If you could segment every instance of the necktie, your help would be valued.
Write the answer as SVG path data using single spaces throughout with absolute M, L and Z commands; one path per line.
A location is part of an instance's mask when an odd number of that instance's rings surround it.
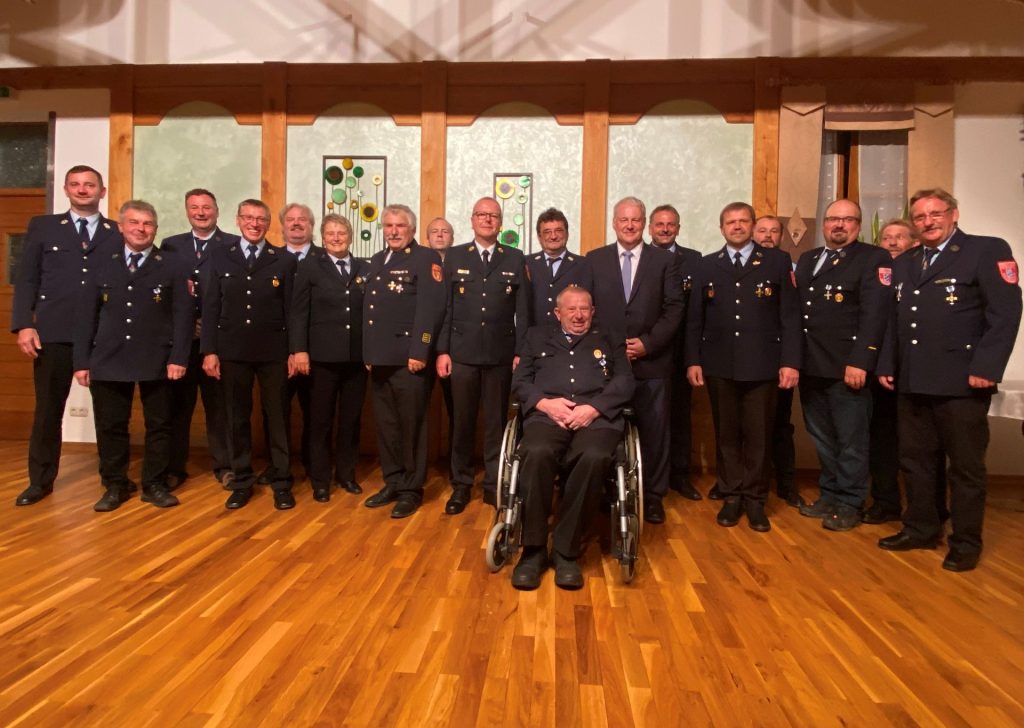
M 194 237 L 196 258 L 199 259 L 203 252 L 205 245 L 206 241 Z
M 742 257 L 741 252 L 737 251 L 734 256 L 734 265 L 735 269 L 740 270 L 743 268 Z
M 931 265 L 938 254 L 939 250 L 935 248 L 925 248 L 922 264 L 922 271 L 927 270 Z
M 302 251 L 300 250 L 295 250 L 291 251 L 295 257 L 297 261 L 301 261 L 302 257 Z
M 88 221 L 84 218 L 79 218 L 78 223 L 78 229 L 83 248 L 87 248 L 90 238 L 88 231 Z
M 251 269 L 254 265 L 256 261 L 258 250 L 258 246 L 255 244 L 249 244 L 248 247 L 247 266 Z
M 143 257 L 143 253 L 131 253 L 129 256 L 128 271 L 132 273 L 136 272 L 140 264 Z
M 349 278 L 348 268 L 346 260 L 337 260 L 336 264 L 343 281 L 347 282 Z
M 838 258 L 838 252 L 836 251 L 827 250 L 819 259 L 818 263 L 813 270 L 812 277 L 816 277 L 832 265 Z
M 483 263 L 484 267 L 487 267 L 489 263 L 490 252 L 486 249 L 481 252 L 481 256 Z
M 629 251 L 622 253 L 623 262 L 622 265 L 622 283 L 625 300 L 628 301 L 630 297 L 632 284 L 632 260 L 633 254 Z
M 551 277 L 554 278 L 557 273 L 560 264 L 561 256 L 553 258 L 547 258 L 547 262 L 549 267 Z

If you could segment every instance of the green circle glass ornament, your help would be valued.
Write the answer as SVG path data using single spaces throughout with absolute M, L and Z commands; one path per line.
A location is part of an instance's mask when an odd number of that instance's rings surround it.
M 530 187 L 532 183 L 531 177 L 523 175 L 525 176 L 519 177 L 518 184 L 520 187 L 525 189 Z
M 355 178 L 350 176 L 350 177 L 346 178 L 345 182 L 345 186 L 349 188 L 353 188 L 356 186 L 357 182 Z
M 524 221 L 524 216 L 518 213 L 513 216 L 513 221 L 515 225 L 519 226 L 523 225 Z
M 334 203 L 340 204 L 344 203 L 346 199 L 346 193 L 344 189 L 336 189 L 338 188 L 332 190 L 331 194 L 331 198 Z
M 337 166 L 332 165 L 324 170 L 324 180 L 332 185 L 340 184 L 344 178 L 344 172 Z
M 508 247 L 518 247 L 519 243 L 519 234 L 514 230 L 505 230 L 500 235 L 500 240 L 502 244 Z
M 356 179 L 364 177 L 364 169 L 360 166 L 355 166 L 352 170 L 352 174 Z
M 524 205 L 528 202 L 528 196 L 524 193 L 522 193 L 517 196 L 517 203 Z
M 372 237 L 370 230 L 364 230 L 360 233 L 360 237 L 362 241 L 370 241 Z

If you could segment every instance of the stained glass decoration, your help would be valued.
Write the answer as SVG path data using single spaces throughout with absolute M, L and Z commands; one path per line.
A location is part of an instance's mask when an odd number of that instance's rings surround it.
M 324 183 L 323 196 L 323 212 L 343 215 L 353 227 L 353 255 L 360 257 L 370 257 L 383 247 L 382 229 L 379 219 L 380 212 L 387 203 L 387 156 L 346 154 L 324 156 L 322 162 Z
M 520 248 L 526 253 L 533 252 L 533 231 L 530 225 L 532 214 L 533 173 L 494 173 L 494 194 L 502 206 L 502 229 L 499 233 L 499 240 L 503 245 Z

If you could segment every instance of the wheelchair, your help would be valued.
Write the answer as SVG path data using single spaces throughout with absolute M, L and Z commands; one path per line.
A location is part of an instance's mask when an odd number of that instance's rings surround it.
M 619 563 L 621 579 L 626 584 L 632 582 L 636 572 L 643 511 L 642 462 L 638 434 L 631 407 L 623 410 L 625 422 L 623 437 L 616 449 L 613 471 L 609 477 L 608 490 L 611 499 L 610 516 L 612 554 Z M 496 572 L 515 557 L 522 544 L 523 499 L 520 492 L 519 473 L 521 459 L 518 450 L 523 428 L 520 403 L 512 403 L 510 417 L 505 427 L 499 456 L 496 510 L 495 519 L 488 535 L 485 553 L 486 562 L 492 572 Z

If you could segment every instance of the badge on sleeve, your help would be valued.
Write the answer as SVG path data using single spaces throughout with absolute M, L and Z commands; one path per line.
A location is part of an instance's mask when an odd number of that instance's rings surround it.
M 442 269 L 441 265 L 434 263 L 436 264 L 432 264 L 431 269 L 432 278 L 438 283 L 442 282 Z
M 892 282 L 892 269 L 887 267 L 880 267 L 878 270 L 878 277 L 881 284 L 885 286 L 891 286 Z
M 1016 261 L 1012 260 L 1008 261 L 998 261 L 997 263 L 1001 277 L 1006 282 L 1010 284 L 1015 285 L 1019 283 L 1019 274 Z

